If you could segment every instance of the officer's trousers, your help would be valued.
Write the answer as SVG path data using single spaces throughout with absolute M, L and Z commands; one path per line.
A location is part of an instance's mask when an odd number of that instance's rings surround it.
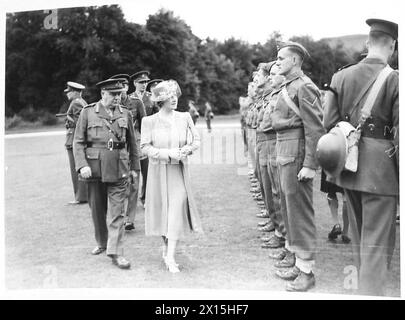
M 345 189 L 345 193 L 347 201 L 350 229 L 355 259 L 358 275 L 358 287 L 361 294 L 374 295 L 384 295 L 384 285 L 387 278 L 389 268 L 395 245 L 396 224 L 397 196 L 384 196 Z
M 148 168 L 149 161 L 148 158 L 146 158 L 140 160 L 141 172 L 142 176 L 142 180 L 141 193 L 140 198 L 143 203 L 145 203 L 146 191 L 147 180 Z
M 276 159 L 276 136 L 274 139 L 266 140 L 268 156 L 267 159 L 268 162 L 267 167 L 267 172 L 270 182 L 270 189 L 269 196 L 271 196 L 274 210 L 274 216 L 275 232 L 276 236 L 281 237 L 285 237 L 286 235 L 285 225 L 283 220 L 283 216 L 281 210 L 280 194 L 281 194 L 279 177 Z
M 104 183 L 100 181 L 88 181 L 89 203 L 95 230 L 95 236 L 98 246 L 103 248 L 107 248 L 107 255 L 114 255 L 112 254 L 123 255 L 124 220 L 125 218 L 125 201 L 128 195 L 128 179 L 122 179 L 116 183 Z
M 315 218 L 313 204 L 313 181 L 298 181 L 297 175 L 302 168 L 305 154 L 305 143 L 303 129 L 293 129 L 287 131 L 277 132 L 277 139 L 276 148 L 277 156 L 276 160 L 279 173 L 280 191 L 280 203 L 286 230 L 287 240 L 286 247 L 291 251 L 295 253 L 296 259 L 296 266 L 302 271 L 306 273 L 310 273 L 314 267 L 316 246 L 316 235 Z
M 86 202 L 88 201 L 88 197 L 87 186 L 86 182 L 78 180 L 78 173 L 75 168 L 75 163 L 74 159 L 73 150 L 72 148 L 68 148 L 65 150 L 67 150 L 69 161 L 71 177 L 74 191 L 75 199 L 76 201 L 81 202 Z
M 128 186 L 129 190 L 127 206 L 126 212 L 127 222 L 134 223 L 137 206 L 138 195 L 139 189 L 139 178 L 138 176 L 133 184 L 129 183 Z

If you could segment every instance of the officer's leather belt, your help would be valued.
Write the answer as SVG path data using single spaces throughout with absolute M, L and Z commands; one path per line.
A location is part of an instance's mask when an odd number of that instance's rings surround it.
M 270 140 L 276 139 L 276 132 L 273 130 L 266 132 L 256 132 L 256 134 L 257 142 L 260 142 Z
M 88 142 L 87 145 L 87 147 L 95 148 L 110 149 L 121 149 L 125 148 L 126 144 L 125 142 L 112 142 L 111 145 L 110 145 L 106 143 L 105 144 L 99 143 Z
M 390 126 L 379 126 L 372 124 L 367 124 L 367 123 L 363 126 L 362 131 L 362 136 L 365 137 L 377 139 L 381 139 L 392 140 L 394 139 L 394 135 L 397 134 L 395 129 Z
M 295 139 L 301 139 L 305 137 L 303 127 L 299 127 L 301 128 L 294 128 L 281 130 L 277 130 L 277 140 L 279 141 Z

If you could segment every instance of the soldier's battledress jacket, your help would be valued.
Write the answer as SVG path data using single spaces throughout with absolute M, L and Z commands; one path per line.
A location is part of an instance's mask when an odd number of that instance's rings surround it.
M 75 158 L 76 170 L 79 171 L 82 167 L 89 166 L 92 172 L 91 178 L 85 180 L 97 180 L 101 179 L 102 182 L 116 182 L 120 179 L 127 178 L 130 169 L 140 171 L 139 154 L 139 148 L 136 141 L 132 119 L 131 115 L 127 108 L 122 105 L 115 107 L 111 118 L 100 101 L 86 106 L 81 113 L 77 123 L 73 149 Z
M 398 173 L 399 151 L 399 72 L 393 71 L 387 78 L 378 95 L 371 111 L 371 115 L 364 125 L 359 145 L 358 169 L 356 173 L 345 171 L 337 178 L 336 183 L 343 188 L 382 195 L 399 195 L 399 177 Z M 334 91 L 328 91 L 325 100 L 324 126 L 329 131 L 338 121 L 348 121 L 356 128 L 361 114 L 361 110 L 367 98 L 367 93 L 363 95 L 356 107 L 352 105 L 367 85 L 371 88 L 370 83 L 386 65 L 383 61 L 375 58 L 366 58 L 357 64 L 345 67 L 333 75 L 330 87 Z
M 319 139 L 325 132 L 322 122 L 322 116 L 321 95 L 319 90 L 309 77 L 308 77 L 302 71 L 288 75 L 286 79 L 279 89 L 273 91 L 273 95 L 279 93 L 277 102 L 271 116 L 272 126 L 277 132 L 285 130 L 302 128 L 304 132 L 305 147 L 303 151 L 304 157 L 302 166 L 316 170 L 318 166 L 315 155 L 317 143 Z M 296 105 L 300 111 L 301 116 L 299 116 L 290 108 L 280 92 L 285 86 L 289 96 Z M 289 150 L 296 155 L 297 150 Z M 285 149 L 287 157 L 288 150 Z
M 257 132 L 264 132 L 263 129 L 263 127 L 264 115 L 268 106 L 272 90 L 272 89 L 265 91 L 259 101 L 260 105 L 258 105 L 257 125 Z
M 279 91 L 275 92 L 271 90 L 265 98 L 265 105 L 263 109 L 263 112 L 262 119 L 259 126 L 258 130 L 262 132 L 267 133 L 275 132 L 273 128 L 272 123 L 271 115 L 275 107 L 276 102 L 277 102 Z
M 130 112 L 132 116 L 133 124 L 135 129 L 140 133 L 141 127 L 141 122 L 143 117 L 146 116 L 145 109 L 142 100 L 137 97 L 133 95 L 129 96 L 127 94 L 126 98 L 121 100 L 122 105 L 126 107 Z
M 259 113 L 261 109 L 263 106 L 263 92 L 261 92 L 257 94 L 254 99 L 254 103 L 251 110 L 252 113 L 251 118 L 251 128 L 253 129 L 257 129 L 258 123 L 258 119 Z
M 136 91 L 129 96 L 131 97 L 140 99 L 143 103 L 146 116 L 148 116 L 154 114 L 159 111 L 159 109 L 156 105 L 156 104 L 151 101 L 151 93 L 147 92 L 144 93 L 143 96 L 138 95 Z
M 79 98 L 73 99 L 70 104 L 67 111 L 67 115 L 71 117 L 74 121 L 74 122 L 67 120 L 66 121 L 66 128 L 67 128 L 65 145 L 66 149 L 71 149 L 73 146 L 73 139 L 75 131 L 76 124 L 79 117 L 80 113 L 85 106 L 87 105 L 86 101 L 82 98 L 81 97 Z

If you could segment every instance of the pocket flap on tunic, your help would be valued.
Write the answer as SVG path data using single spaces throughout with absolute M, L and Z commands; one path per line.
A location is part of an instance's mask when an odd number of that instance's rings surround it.
M 86 151 L 86 158 L 89 159 L 99 159 L 100 150 L 96 149 L 88 148 Z
M 124 128 L 128 128 L 128 123 L 126 118 L 121 118 L 117 119 L 117 120 L 119 127 Z
M 277 159 L 277 163 L 278 163 L 283 166 L 293 162 L 295 161 L 295 157 L 289 156 L 278 156 Z
M 94 121 L 89 121 L 88 124 L 88 128 L 98 127 L 102 127 L 102 122 L 101 120 L 97 121 L 99 120 L 92 120 Z

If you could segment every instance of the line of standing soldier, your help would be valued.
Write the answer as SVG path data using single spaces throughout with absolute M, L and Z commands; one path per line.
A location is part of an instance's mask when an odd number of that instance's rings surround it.
M 314 267 L 315 263 L 316 240 L 315 216 L 313 202 L 313 180 L 319 167 L 317 145 L 320 138 L 339 121 L 350 121 L 356 127 L 365 97 L 356 105 L 351 104 L 365 84 L 374 78 L 383 69 L 393 52 L 397 37 L 397 25 L 383 20 L 374 19 L 366 21 L 371 27 L 368 43 L 369 55 L 361 62 L 338 72 L 333 77 L 324 112 L 321 103 L 320 89 L 301 71 L 302 62 L 310 55 L 300 43 L 286 42 L 280 46 L 276 61 L 259 65 L 248 88 L 248 97 L 241 99 L 242 133 L 247 144 L 249 171 L 254 197 L 263 209 L 257 216 L 270 218 L 267 222 L 261 224 L 261 231 L 275 231 L 270 237 L 263 238 L 263 247 L 276 249 L 269 254 L 275 260 L 276 276 L 289 281 L 286 287 L 287 291 L 307 291 L 315 285 Z M 359 169 L 357 173 L 339 172 L 336 184 L 344 189 L 348 204 L 348 212 L 355 256 L 357 261 L 359 288 L 362 294 L 382 295 L 384 283 L 393 252 L 395 241 L 395 216 L 398 193 L 398 167 L 394 157 L 387 155 L 387 149 L 398 155 L 398 72 L 393 72 L 388 78 L 378 97 L 368 122 L 374 130 L 362 134 L 359 147 Z M 328 158 L 329 165 L 339 159 Z M 373 164 L 371 169 L 367 162 Z

